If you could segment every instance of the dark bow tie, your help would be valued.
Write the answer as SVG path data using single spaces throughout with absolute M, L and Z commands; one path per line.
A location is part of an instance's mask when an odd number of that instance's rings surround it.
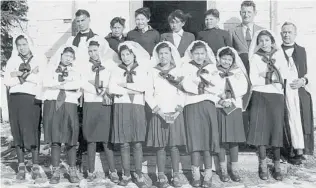
M 120 64 L 119 67 L 125 70 L 124 75 L 126 77 L 127 81 L 127 83 L 134 83 L 133 80 L 133 75 L 137 75 L 136 74 L 135 68 L 138 67 L 138 64 L 136 63 L 135 62 L 130 70 L 128 70 L 125 64 Z
M 222 72 L 218 74 L 223 78 L 228 77 L 234 75 L 232 72 Z
M 105 69 L 105 68 L 103 65 L 102 66 L 100 61 L 96 61 L 92 59 L 90 59 L 89 62 L 91 62 L 93 64 L 92 67 L 92 71 L 95 72 L 100 71 Z
M 61 73 L 62 74 L 58 74 L 58 80 L 59 82 L 63 82 L 65 80 L 64 77 L 68 77 L 69 73 L 68 75 L 68 71 L 67 67 L 73 65 L 71 64 L 67 66 L 66 66 L 61 63 L 60 62 L 60 66 L 59 64 L 55 72 L 57 73 Z
M 89 32 L 83 33 L 79 32 L 79 37 L 88 37 L 89 36 Z
M 27 72 L 31 71 L 31 67 L 29 63 L 21 63 L 19 67 L 19 71 L 24 72 L 26 71 Z

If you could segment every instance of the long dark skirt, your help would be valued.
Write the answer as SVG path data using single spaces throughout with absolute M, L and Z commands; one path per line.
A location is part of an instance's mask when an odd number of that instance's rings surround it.
M 250 123 L 249 132 L 247 136 L 247 144 L 258 146 L 263 145 L 267 146 L 282 147 L 283 145 L 283 137 L 284 115 L 284 96 L 280 94 L 270 93 L 265 93 L 253 91 L 252 96 L 252 104 L 250 112 Z
M 111 132 L 111 142 L 114 143 L 120 143 L 139 142 L 143 142 L 145 141 L 146 133 L 146 122 L 145 109 L 143 105 L 133 104 L 129 104 L 125 103 L 123 104 L 114 104 L 113 108 L 113 128 Z
M 112 106 L 110 105 L 104 105 L 103 106 L 101 102 L 85 102 L 83 106 L 83 135 L 85 139 L 89 142 L 109 142 L 110 130 L 112 122 Z
M 77 104 L 69 103 L 65 102 L 56 112 L 56 100 L 46 100 L 44 103 L 44 111 L 43 115 L 44 129 L 44 134 L 45 142 L 50 143 L 64 143 L 72 146 L 77 145 L 79 133 L 79 121 L 77 111 Z
M 185 106 L 184 111 L 185 125 L 187 137 L 187 148 L 189 152 L 200 151 L 210 151 L 218 153 L 219 151 L 219 134 L 217 116 L 216 108 L 213 102 L 209 101 L 203 101 L 198 103 L 192 104 Z
M 153 115 L 150 122 L 149 123 L 149 128 L 147 140 L 147 146 L 157 147 L 176 146 L 181 146 L 186 145 L 186 137 L 184 123 L 184 118 L 182 112 L 177 118 L 174 123 L 175 124 L 169 124 L 157 114 L 153 114 Z
M 9 115 L 11 130 L 14 141 L 15 146 L 20 146 L 29 149 L 33 146 L 39 146 L 40 136 L 40 120 L 41 106 L 34 103 L 35 96 L 30 94 L 22 93 L 11 93 L 9 99 Z
M 237 143 L 245 142 L 246 138 L 244 129 L 243 118 L 242 110 L 239 108 L 234 111 L 228 115 L 227 116 L 223 110 L 224 109 L 218 108 L 217 111 L 217 115 L 219 126 L 220 138 L 220 142 L 224 143 L 228 142 Z

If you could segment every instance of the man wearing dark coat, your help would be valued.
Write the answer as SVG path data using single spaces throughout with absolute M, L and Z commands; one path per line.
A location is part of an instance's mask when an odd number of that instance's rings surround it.
M 281 32 L 281 36 L 283 41 L 282 47 L 285 56 L 288 62 L 289 69 L 292 61 L 292 67 L 296 68 L 297 74 L 297 78 L 290 82 L 286 87 L 286 96 L 289 90 L 298 90 L 299 106 L 299 114 L 293 114 L 288 108 L 286 109 L 285 134 L 284 147 L 285 151 L 282 153 L 288 158 L 288 162 L 298 165 L 305 159 L 303 154 L 308 155 L 313 155 L 314 149 L 314 133 L 313 110 L 312 99 L 310 91 L 308 87 L 310 81 L 308 78 L 308 73 L 307 60 L 305 48 L 298 45 L 295 41 L 297 30 L 296 26 L 292 23 L 286 21 L 282 26 Z M 299 136 L 298 133 L 294 131 L 289 120 L 292 116 L 300 117 L 301 122 L 294 124 L 296 125 L 302 126 L 302 131 Z M 302 137 L 304 142 L 302 149 L 296 148 L 294 146 L 294 142 L 298 140 L 292 140 L 296 137 Z

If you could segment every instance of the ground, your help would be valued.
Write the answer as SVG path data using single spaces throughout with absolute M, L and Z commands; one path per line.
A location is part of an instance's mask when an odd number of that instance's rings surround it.
M 214 171 L 213 176 L 213 187 L 216 188 L 228 187 L 243 188 L 268 188 L 272 187 L 283 188 L 309 188 L 316 187 L 316 154 L 313 156 L 307 156 L 307 160 L 300 166 L 295 166 L 288 164 L 282 164 L 282 170 L 284 175 L 284 179 L 281 183 L 274 180 L 271 175 L 268 181 L 262 181 L 258 176 L 257 169 L 258 171 L 258 162 L 256 153 L 252 152 L 240 152 L 239 162 L 240 174 L 242 178 L 242 182 L 238 183 L 235 183 L 231 181 L 227 183 L 222 183 Z M 50 171 L 49 148 L 42 143 L 41 148 L 40 164 L 42 168 L 42 174 L 44 178 L 36 182 L 31 179 L 30 173 L 27 174 L 25 181 L 17 181 L 15 178 L 17 167 L 17 160 L 15 157 L 11 158 L 7 155 L 5 156 L 1 156 L 1 187 L 23 188 L 44 187 L 50 188 L 57 187 L 55 188 L 91 187 L 106 188 L 104 187 L 114 188 L 119 186 L 111 183 L 108 179 L 104 178 L 103 165 L 105 169 L 107 165 L 102 164 L 103 159 L 102 155 L 97 155 L 96 164 L 96 169 L 98 177 L 96 181 L 92 183 L 87 183 L 83 177 L 82 173 L 78 173 L 81 179 L 81 182 L 77 184 L 72 184 L 68 182 L 67 178 L 66 164 L 64 170 L 64 176 L 61 180 L 60 184 L 53 186 L 48 183 L 47 177 L 51 176 Z M 8 124 L 5 123 L 1 125 L 1 139 L 2 143 L 1 148 L 1 152 L 7 150 L 9 137 L 10 133 Z M 146 154 L 146 151 L 144 156 L 147 161 L 148 159 L 149 174 L 155 183 L 155 165 L 156 159 L 154 155 L 150 153 Z M 180 156 L 183 164 L 183 170 L 190 181 L 190 160 L 188 156 Z M 121 169 L 119 153 L 116 153 L 116 163 L 117 169 Z M 170 177 L 171 168 L 170 163 L 170 158 L 168 155 L 167 162 L 167 173 Z M 30 172 L 31 162 L 29 161 L 27 165 Z M 137 186 L 131 183 L 128 187 L 131 188 Z M 272 167 L 272 162 L 270 159 L 269 163 L 269 167 Z M 30 160 L 30 156 L 28 155 L 26 159 Z M 82 168 L 77 170 L 82 172 Z

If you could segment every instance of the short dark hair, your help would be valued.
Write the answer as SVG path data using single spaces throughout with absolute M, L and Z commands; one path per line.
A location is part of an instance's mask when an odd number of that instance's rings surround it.
M 64 49 L 62 53 L 62 55 L 67 52 L 72 53 L 74 57 L 75 60 L 75 52 L 73 48 L 71 47 L 67 47 L 65 48 Z
M 220 14 L 218 10 L 216 9 L 211 9 L 207 10 L 204 14 L 204 18 L 205 18 L 209 15 L 211 15 L 217 18 L 219 18 Z
M 16 38 L 15 43 L 17 46 L 17 42 L 22 39 L 26 40 L 28 42 L 27 38 L 23 35 L 20 35 Z
M 224 49 L 220 51 L 219 56 L 220 58 L 225 55 L 227 55 L 231 56 L 233 60 L 233 65 L 235 62 L 235 54 L 231 49 L 227 47 L 228 48 L 224 48 Z
M 156 48 L 156 52 L 159 53 L 160 50 L 164 48 L 168 48 L 170 51 L 171 53 L 171 48 L 167 43 L 163 42 L 159 44 Z
M 296 32 L 297 32 L 297 28 L 295 24 L 291 22 L 285 22 L 282 26 L 281 28 L 285 27 L 283 26 L 292 25 L 294 27 L 295 31 Z
M 147 19 L 150 19 L 151 15 L 150 9 L 147 7 L 143 7 L 138 9 L 135 11 L 135 16 L 136 18 L 139 14 L 143 14 Z
M 262 36 L 268 36 L 271 40 L 272 44 L 275 44 L 275 40 L 273 36 L 270 32 L 266 30 L 263 30 L 258 34 L 256 43 L 258 46 L 259 42 L 259 38 Z
M 89 46 L 100 46 L 100 44 L 96 41 L 90 41 L 89 44 Z
M 127 21 L 123 18 L 119 17 L 116 17 L 112 19 L 110 23 L 111 27 L 112 27 L 117 23 L 118 23 L 124 27 L 125 27 L 125 21 Z
M 77 10 L 77 12 L 75 14 L 76 17 L 78 17 L 82 15 L 86 15 L 89 19 L 90 18 L 90 14 L 87 10 L 81 9 Z
M 191 18 L 191 15 L 189 13 L 185 14 L 182 10 L 178 9 L 170 13 L 168 17 L 168 21 L 169 23 L 176 18 L 180 19 L 182 23 L 183 22 L 185 22 L 189 19 L 187 18 Z
M 249 0 L 245 0 L 247 1 L 243 1 L 241 5 L 241 9 L 243 7 L 253 7 L 253 10 L 256 11 L 256 5 L 253 1 Z
M 205 44 L 200 41 L 196 42 L 195 42 L 192 47 L 190 51 L 192 54 L 196 49 L 203 48 L 206 50 L 206 48 Z

